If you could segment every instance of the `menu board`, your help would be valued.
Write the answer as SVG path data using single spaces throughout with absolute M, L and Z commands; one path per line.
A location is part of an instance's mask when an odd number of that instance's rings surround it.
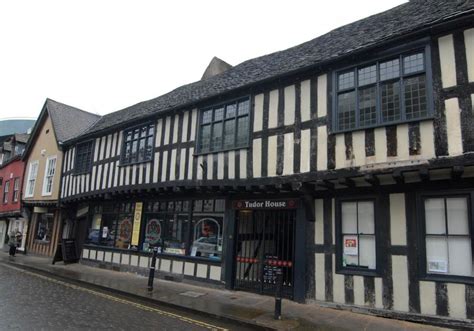
M 278 274 L 281 273 L 281 268 L 277 266 L 273 265 L 270 265 L 269 261 L 278 261 L 278 257 L 276 256 L 266 254 L 265 257 L 265 263 L 263 269 L 263 282 L 266 283 L 272 284 L 276 284 L 278 279 Z

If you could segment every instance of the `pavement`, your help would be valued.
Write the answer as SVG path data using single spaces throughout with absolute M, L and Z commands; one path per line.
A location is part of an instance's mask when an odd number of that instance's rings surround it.
M 147 278 L 134 274 L 91 267 L 79 263 L 64 265 L 60 262 L 52 266 L 50 258 L 27 255 L 17 255 L 13 261 L 9 261 L 7 253 L 0 252 L 0 262 L 20 268 L 89 288 L 93 288 L 110 291 L 115 294 L 138 300 L 142 300 L 162 306 L 225 321 L 231 321 L 240 325 L 257 329 L 300 330 L 444 330 L 439 327 L 380 317 L 321 306 L 315 303 L 307 304 L 300 304 L 287 300 L 283 300 L 283 320 L 273 320 L 274 298 L 250 293 L 192 285 L 184 282 L 175 282 L 155 279 L 154 289 L 151 293 L 147 291 Z

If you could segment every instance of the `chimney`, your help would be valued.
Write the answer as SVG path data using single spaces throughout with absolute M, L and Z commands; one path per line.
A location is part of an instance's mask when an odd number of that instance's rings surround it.
M 232 68 L 232 66 L 219 58 L 214 56 L 207 67 L 201 79 L 202 80 L 209 78 L 224 72 L 231 68 Z

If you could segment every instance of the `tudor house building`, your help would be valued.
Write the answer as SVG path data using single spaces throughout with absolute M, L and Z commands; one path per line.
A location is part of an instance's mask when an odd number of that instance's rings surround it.
M 63 162 L 63 150 L 62 143 L 66 140 L 74 137 L 87 129 L 98 120 L 99 116 L 66 105 L 53 100 L 47 99 L 32 131 L 31 136 L 26 146 L 23 158 L 25 165 L 22 202 L 29 219 L 29 228 L 26 245 L 26 249 L 29 253 L 52 256 L 59 240 L 63 238 L 72 236 L 72 219 L 68 214 L 66 210 L 62 209 L 59 203 L 59 196 L 61 181 L 61 169 Z
M 434 320 L 456 326 L 467 326 L 474 317 L 473 223 L 474 219 L 474 134 L 473 123 L 474 79 L 474 1 L 428 1 L 414 0 L 385 12 L 342 27 L 294 48 L 243 62 L 233 68 L 214 59 L 221 70 L 208 70 L 200 81 L 179 88 L 156 98 L 104 116 L 83 134 L 64 143 L 60 201 L 75 213 L 83 263 L 145 273 L 150 265 L 152 247 L 159 246 L 157 268 L 159 275 L 168 279 L 200 281 L 235 289 L 274 294 L 277 272 L 281 271 L 285 297 L 301 302 L 313 302 L 336 307 L 354 307 L 377 314 L 415 320 Z

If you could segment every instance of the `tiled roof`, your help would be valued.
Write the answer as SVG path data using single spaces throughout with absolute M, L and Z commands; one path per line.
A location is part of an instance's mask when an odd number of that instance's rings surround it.
M 474 8 L 474 0 L 411 0 L 411 1 L 386 11 L 341 27 L 314 39 L 294 47 L 246 61 L 218 75 L 180 87 L 170 92 L 158 97 L 103 116 L 99 121 L 88 130 L 86 134 L 95 132 L 119 125 L 123 123 L 180 107 L 191 105 L 200 101 L 234 90 L 317 65 L 384 42 L 411 32 L 473 12 Z

